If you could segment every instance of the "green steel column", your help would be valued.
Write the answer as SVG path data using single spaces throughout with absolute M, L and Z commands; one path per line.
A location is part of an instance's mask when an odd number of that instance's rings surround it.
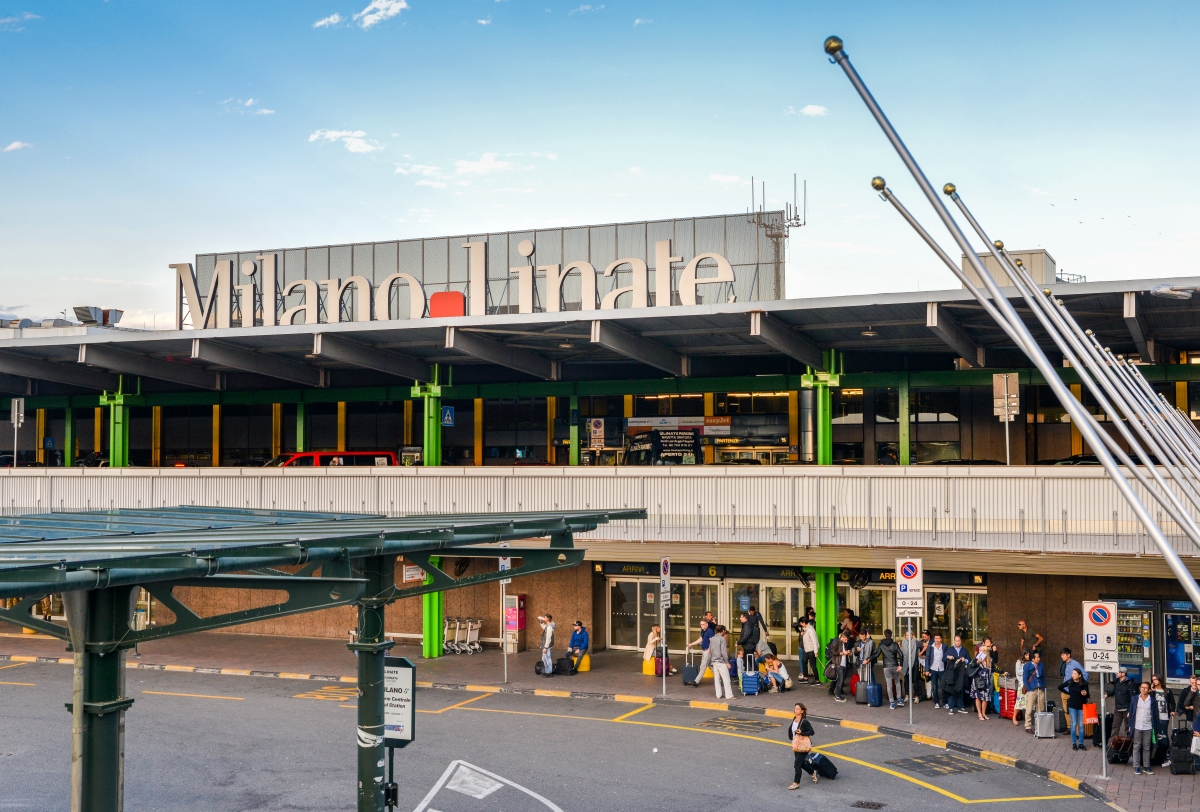
M 571 395 L 569 405 L 569 464 L 577 467 L 580 463 L 579 409 L 579 399 L 577 395 Z
M 899 464 L 904 465 L 910 465 L 910 434 L 911 430 L 909 400 L 909 380 L 906 373 L 901 379 L 898 396 Z
M 816 628 L 819 643 L 818 660 L 820 673 L 824 672 L 827 662 L 825 655 L 825 645 L 837 635 L 838 615 L 836 580 L 838 569 L 822 569 L 814 571 L 810 568 L 805 568 L 805 572 L 814 572 Z
M 123 678 L 123 656 L 116 644 L 129 629 L 130 611 L 130 595 L 134 587 L 114 587 L 88 592 L 86 660 L 84 683 L 84 710 L 86 717 L 83 745 L 82 812 L 118 812 L 122 807 L 123 742 L 122 735 L 124 711 L 134 702 L 122 696 Z
M 441 466 L 442 437 L 440 408 L 441 404 L 440 365 L 434 364 L 432 368 L 432 381 L 427 384 L 420 384 L 412 387 L 411 391 L 412 397 L 420 397 L 423 402 L 423 466 Z
M 422 594 L 422 656 L 427 659 L 440 657 L 443 653 L 443 592 Z M 430 557 L 430 566 L 440 566 L 441 557 Z M 433 583 L 432 577 L 427 575 L 425 584 Z
M 359 697 L 357 709 L 358 725 L 357 738 L 358 812 L 384 812 L 383 790 L 385 755 L 384 738 L 384 660 L 386 652 L 395 644 L 385 638 L 385 607 L 394 594 L 395 556 L 372 556 L 361 560 L 355 567 L 355 576 L 367 579 L 364 595 L 358 605 L 357 640 L 347 646 L 357 654 L 357 680 Z
M 832 400 L 830 387 L 824 383 L 816 383 L 815 388 L 816 412 L 816 425 L 817 465 L 832 465 L 833 461 L 832 448 Z
M 65 423 L 63 449 L 64 467 L 73 467 L 75 463 L 75 414 L 73 408 L 67 407 L 65 410 Z
M 100 406 L 109 408 L 109 467 L 129 467 L 129 426 L 130 408 L 135 405 L 144 405 L 144 399 L 140 394 L 140 377 L 137 384 L 138 394 L 124 394 L 124 376 L 120 376 L 118 382 L 118 390 L 112 393 L 102 392 L 99 401 Z
M 296 451 L 308 451 L 308 426 L 306 402 L 297 403 L 296 420 Z

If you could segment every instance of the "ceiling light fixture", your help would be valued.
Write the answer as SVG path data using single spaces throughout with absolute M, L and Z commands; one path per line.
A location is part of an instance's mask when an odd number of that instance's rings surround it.
M 877 331 L 874 331 L 872 326 L 869 325 L 867 329 L 861 332 L 861 335 L 867 337 L 875 337 L 878 335 Z
M 563 349 L 573 349 L 573 344 L 569 342 L 564 342 L 557 345 Z

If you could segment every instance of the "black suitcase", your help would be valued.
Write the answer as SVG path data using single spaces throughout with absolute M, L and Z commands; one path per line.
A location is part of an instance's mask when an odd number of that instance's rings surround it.
M 1153 747 L 1150 762 L 1152 767 L 1159 767 L 1167 760 L 1170 748 L 1167 738 L 1159 738 Z
M 535 664 L 534 668 L 535 674 L 541 676 L 544 672 L 544 665 L 542 661 L 538 660 Z
M 1193 736 L 1192 732 L 1189 728 L 1180 727 L 1171 731 L 1170 736 L 1171 748 L 1190 749 Z M 1174 755 L 1171 760 L 1174 761 Z
M 1182 774 L 1195 775 L 1196 773 L 1193 757 L 1190 751 L 1190 743 L 1188 748 L 1183 748 L 1173 746 L 1169 748 L 1170 765 L 1169 768 L 1171 775 L 1178 775 Z
M 689 648 L 686 658 L 685 663 L 682 669 L 682 682 L 686 685 L 699 682 L 699 676 L 698 667 L 693 664 L 691 651 Z
M 836 779 L 838 772 L 836 765 L 826 756 L 820 753 L 813 752 L 808 758 L 807 761 L 810 767 L 818 774 L 822 777 L 828 779 Z
M 1056 733 L 1063 734 L 1067 733 L 1069 729 L 1065 709 L 1060 709 L 1056 708 L 1053 712 L 1055 716 L 1055 727 Z
M 1109 740 L 1107 757 L 1110 764 L 1124 763 L 1128 763 L 1131 757 L 1133 744 L 1132 739 L 1127 736 L 1119 735 L 1115 735 Z
M 569 657 L 559 658 L 555 663 L 554 673 L 560 675 L 574 675 L 573 664 L 573 660 Z
M 1105 713 L 1104 735 L 1110 737 L 1114 735 L 1113 726 L 1114 715 L 1111 713 Z M 1094 747 L 1099 748 L 1102 742 L 1101 729 L 1101 725 L 1093 725 L 1093 731 L 1092 742 Z

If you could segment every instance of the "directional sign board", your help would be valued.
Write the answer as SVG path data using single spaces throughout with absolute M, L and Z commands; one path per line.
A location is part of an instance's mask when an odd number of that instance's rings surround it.
M 666 609 L 670 607 L 671 603 L 671 593 L 670 560 L 667 556 L 660 560 L 660 604 L 662 609 Z
M 923 580 L 923 563 L 921 558 L 900 558 L 896 560 L 897 610 L 897 617 L 922 617 L 924 613 Z
M 507 571 L 511 569 L 511 557 L 499 557 L 499 571 Z M 504 578 L 499 582 L 503 585 L 510 584 L 513 580 L 510 578 Z M 501 542 L 500 547 L 509 547 L 509 542 Z
M 409 659 L 402 657 L 388 657 L 384 661 L 384 744 L 388 747 L 405 747 L 414 740 L 415 696 L 415 666 Z M 360 742 L 363 733 L 360 727 Z
M 23 424 L 25 413 L 25 398 L 12 398 L 11 402 L 10 417 L 11 422 L 15 427 L 20 428 Z
M 455 427 L 455 407 L 451 406 L 443 406 L 441 409 L 441 427 Z
M 1090 672 L 1117 673 L 1118 666 L 1117 604 L 1112 602 L 1083 601 L 1084 667 Z

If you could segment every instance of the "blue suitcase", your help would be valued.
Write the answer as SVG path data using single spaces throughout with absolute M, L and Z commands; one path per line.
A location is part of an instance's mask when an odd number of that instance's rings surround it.
M 868 682 L 866 686 L 866 693 L 867 703 L 869 707 L 881 707 L 883 700 L 883 686 L 874 682 L 873 675 L 873 668 L 868 668 Z
M 755 662 L 753 656 L 749 656 L 743 664 L 743 670 L 741 678 L 741 691 L 744 696 L 756 695 L 760 692 L 761 684 L 760 676 Z

